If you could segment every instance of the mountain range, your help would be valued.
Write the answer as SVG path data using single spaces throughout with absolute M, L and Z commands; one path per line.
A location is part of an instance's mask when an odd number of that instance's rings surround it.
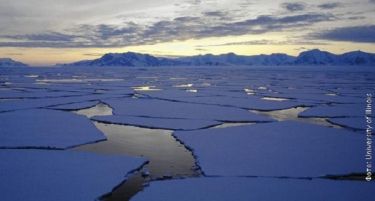
M 291 56 L 286 54 L 278 53 L 267 55 L 262 54 L 260 55 L 249 56 L 237 55 L 233 53 L 230 53 L 218 55 L 209 54 L 175 58 L 157 57 L 151 55 L 132 52 L 120 53 L 109 53 L 104 55 L 100 58 L 92 60 L 87 60 L 66 64 L 62 64 L 62 66 L 250 66 L 257 65 L 262 66 L 264 65 L 269 66 L 292 65 L 375 65 L 375 54 L 358 51 L 349 52 L 339 55 L 316 49 L 302 52 L 297 56 Z
M 21 62 L 19 62 L 9 58 L 0 58 L 0 67 L 27 67 L 28 65 Z
M 108 53 L 97 59 L 91 60 L 85 60 L 72 63 L 62 64 L 57 64 L 56 66 L 121 66 L 133 67 L 168 66 L 272 66 L 291 65 L 295 66 L 312 65 L 321 65 L 344 66 L 350 65 L 355 66 L 361 66 L 365 65 L 370 66 L 375 66 L 375 54 L 361 51 L 354 51 L 341 54 L 335 54 L 317 49 L 302 52 L 297 56 L 292 56 L 281 53 L 276 53 L 268 55 L 263 54 L 250 56 L 237 55 L 232 53 L 217 55 L 210 54 L 172 58 L 162 57 L 158 57 L 148 54 L 144 54 L 132 52 L 120 53 Z M 0 67 L 28 66 L 27 65 L 8 58 L 0 59 Z

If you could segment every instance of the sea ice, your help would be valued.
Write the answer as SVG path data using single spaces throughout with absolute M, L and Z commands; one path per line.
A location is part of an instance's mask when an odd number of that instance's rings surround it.
M 33 109 L 31 110 L 26 110 L 4 113 L 0 113 L 0 126 L 1 130 L 0 141 L 0 147 L 13 148 L 21 147 L 50 148 L 57 148 L 62 149 L 83 144 L 90 143 L 106 139 L 104 135 L 85 117 L 73 114 L 69 112 L 41 109 Z
M 315 201 L 319 200 L 324 201 L 331 201 L 335 200 L 346 201 L 366 201 L 371 200 L 375 186 L 373 182 L 336 181 L 320 179 L 307 180 L 262 178 L 247 178 L 222 177 L 218 178 L 197 178 L 162 181 L 157 181 L 153 182 L 143 191 L 134 196 L 131 201 L 195 201 L 199 200 L 212 201 L 226 201 L 230 200 L 243 201 L 270 201 L 291 200 Z
M 100 101 L 86 101 L 88 102 L 84 102 L 72 103 L 60 105 L 50 107 L 48 108 L 63 110 L 76 110 L 84 108 L 89 108 L 94 106 L 100 103 L 98 102 Z
M 341 129 L 328 128 L 319 126 L 289 121 L 278 122 L 258 124 L 246 126 L 231 127 L 220 129 L 213 129 L 190 131 L 177 131 L 173 134 L 194 152 L 197 158 L 199 164 L 206 175 L 235 176 L 275 176 L 298 177 L 317 177 L 332 174 L 347 174 L 355 172 L 364 172 L 363 165 L 366 164 L 363 155 L 363 137 L 355 133 Z
M 197 104 L 185 103 L 161 100 L 149 99 L 138 99 L 124 98 L 122 99 L 118 99 L 104 100 L 105 103 L 111 106 L 114 110 L 114 114 L 119 115 L 141 116 L 144 117 L 172 118 L 189 119 L 213 120 L 222 121 L 273 121 L 269 118 L 261 115 L 257 115 L 241 109 L 236 108 Z
M 13 201 L 18 200 L 27 201 L 44 200 L 65 201 L 69 200 L 90 201 L 97 200 L 97 198 L 109 192 L 123 181 L 130 172 L 140 167 L 146 161 L 140 158 L 121 156 L 98 155 L 91 153 L 75 152 L 71 151 L 19 150 L 0 150 L 0 168 L 1 166 L 0 179 L 1 201 Z
M 364 130 L 366 129 L 366 119 L 363 115 L 362 117 L 356 117 L 338 118 L 330 118 L 329 121 L 333 123 L 338 125 L 355 129 Z
M 120 124 L 138 126 L 142 127 L 159 129 L 180 130 L 189 130 L 205 128 L 213 126 L 220 124 L 220 122 L 208 120 L 181 119 L 176 119 L 156 118 L 138 117 L 122 115 L 115 115 L 111 116 L 95 116 L 90 119 L 102 122 Z
M 344 104 L 326 105 L 322 105 L 310 108 L 304 111 L 299 114 L 300 117 L 360 117 L 364 115 L 365 109 L 365 100 L 363 100 L 364 104 Z

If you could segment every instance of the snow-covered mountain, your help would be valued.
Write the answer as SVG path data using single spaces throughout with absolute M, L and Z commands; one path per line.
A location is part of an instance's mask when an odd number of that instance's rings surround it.
M 317 49 L 313 49 L 313 50 L 302 52 L 299 55 L 294 61 L 294 64 L 301 65 L 323 65 L 338 64 L 339 62 L 339 56 L 326 51 L 321 51 Z
M 110 53 L 106 54 L 100 58 L 93 60 L 86 60 L 68 64 L 63 64 L 63 66 L 247 66 L 251 65 L 268 66 L 291 65 L 370 65 L 375 65 L 375 54 L 358 51 L 350 52 L 339 55 L 334 54 L 326 51 L 322 51 L 317 49 L 302 52 L 296 57 L 285 54 L 278 53 L 267 55 L 263 55 L 245 56 L 232 53 L 217 55 L 210 54 L 173 58 L 156 57 L 148 54 L 143 54 L 131 52 L 121 53 Z
M 143 54 L 132 52 L 127 52 L 125 53 L 109 53 L 104 55 L 100 58 L 93 60 L 84 60 L 69 64 L 62 64 L 65 66 L 162 66 L 177 65 L 180 63 L 177 61 L 165 58 L 160 58 L 147 54 Z
M 16 61 L 9 58 L 0 58 L 0 67 L 27 67 L 28 65 L 21 62 Z
M 284 54 L 259 55 L 251 56 L 245 56 L 237 55 L 233 53 L 227 53 L 229 54 L 214 55 L 210 54 L 178 58 L 177 60 L 181 61 L 185 64 L 192 65 L 281 65 L 290 64 L 294 61 L 294 57 Z
M 360 51 L 355 51 L 349 52 L 339 55 L 333 54 L 329 52 L 323 51 L 317 50 L 319 49 L 313 49 L 315 50 L 306 51 L 301 53 L 296 59 L 294 63 L 298 65 L 298 64 L 307 65 L 375 65 L 375 54 L 368 53 Z
M 340 55 L 340 59 L 341 63 L 351 65 L 374 65 L 375 63 L 375 54 L 368 53 L 360 51 L 353 51 L 355 52 L 350 52 Z

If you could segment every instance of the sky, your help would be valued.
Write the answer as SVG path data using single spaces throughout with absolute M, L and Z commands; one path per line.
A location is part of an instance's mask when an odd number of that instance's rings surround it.
M 232 52 L 242 55 L 249 55 L 279 53 L 285 53 L 297 56 L 299 52 L 317 48 L 339 54 L 350 51 L 359 50 L 370 52 L 375 52 L 375 0 L 336 0 L 296 1 L 262 0 L 263 1 L 244 0 L 111 0 L 0 0 L 0 57 L 12 58 L 32 65 L 43 66 L 97 58 L 106 53 L 131 51 L 169 57 L 183 56 L 212 53 L 217 54 Z

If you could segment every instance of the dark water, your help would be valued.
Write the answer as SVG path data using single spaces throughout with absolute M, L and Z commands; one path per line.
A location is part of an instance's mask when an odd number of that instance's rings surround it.
M 101 154 L 111 154 L 131 156 L 138 156 L 146 158 L 149 162 L 140 170 L 129 176 L 125 182 L 116 188 L 113 192 L 102 197 L 102 200 L 111 201 L 129 200 L 133 195 L 142 190 L 145 185 L 152 180 L 199 176 L 200 173 L 195 163 L 195 159 L 189 150 L 172 136 L 172 131 L 168 130 L 142 128 L 138 127 L 94 122 L 95 126 L 106 135 L 107 141 L 77 147 L 72 150 L 93 152 Z M 112 115 L 111 108 L 103 104 L 99 104 L 94 107 L 77 111 L 76 113 L 89 117 L 97 115 Z
M 299 114 L 300 113 L 308 109 L 308 107 L 297 107 L 293 108 L 279 110 L 267 111 L 250 110 L 255 113 L 265 115 L 278 121 L 284 121 L 289 120 L 298 121 L 306 123 L 335 128 L 342 128 L 339 126 L 331 123 L 326 119 L 328 118 L 318 118 L 316 117 L 302 118 L 298 116 Z

